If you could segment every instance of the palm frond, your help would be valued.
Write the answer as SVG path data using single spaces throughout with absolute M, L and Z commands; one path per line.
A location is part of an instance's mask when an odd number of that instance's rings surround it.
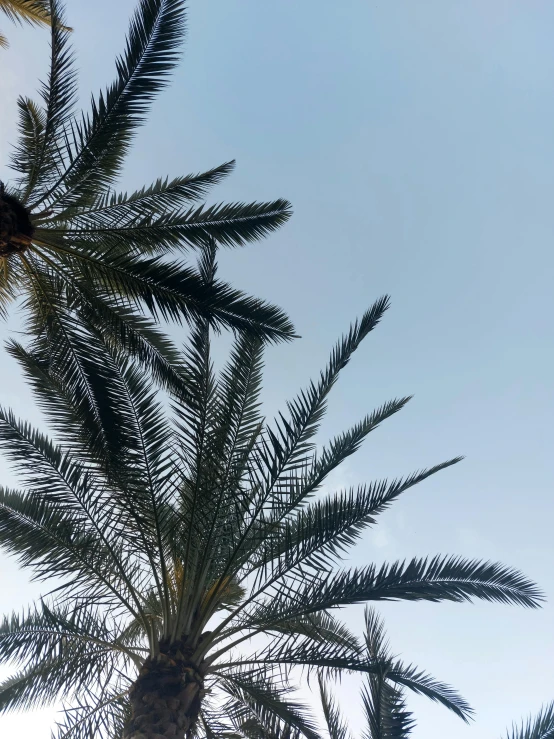
M 142 310 L 145 306 L 155 318 L 179 322 L 191 322 L 200 317 L 206 317 L 213 323 L 240 330 L 274 342 L 281 341 L 290 337 L 293 330 L 292 325 L 282 310 L 256 299 L 249 297 L 218 280 L 207 285 L 197 271 L 178 263 L 169 264 L 158 258 L 146 258 L 138 260 L 127 255 L 119 255 L 109 261 L 89 254 L 86 260 L 74 265 L 86 283 L 99 286 L 115 299 L 123 295 L 135 309 Z
M 92 222 L 119 223 L 132 223 L 146 214 L 153 215 L 163 215 L 167 210 L 176 211 L 185 203 L 198 200 L 206 195 L 212 187 L 220 182 L 234 170 L 235 161 L 232 160 L 205 172 L 174 178 L 160 178 L 149 187 L 144 187 L 130 194 L 124 193 L 103 193 L 89 210 L 77 210 L 69 215 L 71 221 L 86 222 L 87 217 L 92 217 Z
M 0 9 L 12 22 L 20 24 L 24 22 L 34 25 L 47 25 L 51 23 L 50 4 L 48 0 L 0 0 Z M 7 48 L 9 44 L 6 37 L 0 33 L 0 47 Z
M 86 690 L 75 705 L 69 705 L 65 707 L 63 720 L 56 724 L 55 739 L 118 739 L 122 736 L 126 723 L 129 718 L 129 707 L 127 693 L 111 686 L 109 690 Z
M 403 493 L 432 475 L 457 463 L 461 458 L 454 459 L 415 473 L 404 479 L 400 478 L 392 481 L 382 480 L 325 498 L 302 508 L 275 530 L 269 529 L 261 547 L 250 558 L 246 570 L 249 574 L 256 569 L 260 570 L 259 578 L 265 580 L 264 589 L 268 587 L 268 583 L 283 577 L 300 566 L 321 571 L 330 569 L 344 552 L 357 541 L 365 528 L 376 523 L 376 516 L 385 510 Z
M 539 589 L 529 580 L 516 570 L 496 563 L 484 563 L 459 557 L 443 557 L 437 556 L 431 559 L 415 558 L 408 562 L 398 562 L 391 565 L 383 564 L 379 569 L 374 565 L 362 568 L 333 573 L 323 573 L 321 577 L 306 573 L 302 580 L 282 586 L 273 593 L 271 598 L 251 609 L 244 621 L 258 626 L 307 614 L 321 610 L 362 602 L 400 600 L 440 602 L 444 600 L 458 602 L 470 601 L 477 598 L 493 602 L 511 603 L 533 608 L 538 607 L 543 597 Z
M 306 708 L 300 704 L 286 699 L 286 695 L 288 691 L 280 690 L 269 681 L 245 672 L 234 671 L 229 673 L 223 681 L 223 690 L 233 699 L 232 703 L 228 703 L 223 710 L 231 719 L 236 727 L 244 732 L 249 720 L 254 720 L 255 724 L 261 728 L 264 736 L 281 737 L 290 729 L 297 730 L 300 734 L 308 739 L 319 739 L 316 731 L 314 722 L 308 717 Z
M 19 116 L 18 126 L 19 130 L 19 141 L 12 154 L 11 167 L 23 176 L 20 182 L 20 188 L 25 189 L 25 182 L 34 182 L 39 170 L 39 164 L 44 142 L 46 120 L 46 116 L 42 108 L 37 105 L 32 99 L 19 96 L 17 101 Z
M 313 449 L 312 440 L 318 429 L 326 409 L 326 400 L 339 375 L 363 340 L 378 324 L 389 306 L 389 297 L 385 296 L 377 301 L 366 311 L 361 319 L 352 325 L 348 334 L 339 341 L 332 352 L 327 368 L 322 372 L 318 383 L 312 383 L 292 401 L 288 405 L 290 420 L 285 423 L 284 416 L 276 424 L 276 430 L 271 436 L 274 458 L 278 475 L 284 474 L 295 467 L 305 454 Z
M 100 241 L 110 254 L 133 252 L 140 254 L 164 254 L 178 247 L 181 251 L 188 247 L 206 248 L 212 240 L 224 246 L 240 246 L 262 238 L 277 229 L 287 221 L 291 214 L 290 204 L 284 200 L 265 203 L 239 204 L 192 208 L 185 211 L 162 208 L 164 199 L 150 196 L 131 203 L 131 208 L 124 208 L 122 203 L 98 212 L 94 210 L 87 215 L 77 215 L 67 220 L 69 214 L 65 212 L 56 219 L 51 220 L 45 233 L 39 232 L 36 238 L 53 239 L 63 237 L 64 241 L 85 251 Z M 174 186 L 172 190 L 180 190 L 180 186 Z
M 277 624 L 269 630 L 294 637 L 299 636 L 305 636 L 311 641 L 334 645 L 351 650 L 354 654 L 360 651 L 360 640 L 342 623 L 337 620 L 334 616 L 325 611 L 321 611 Z
M 44 111 L 40 110 L 30 100 L 20 99 L 20 142 L 12 157 L 11 164 L 12 168 L 21 173 L 22 203 L 27 204 L 29 197 L 41 191 L 60 171 L 64 163 L 59 148 L 59 138 L 63 129 L 67 124 L 71 116 L 76 95 L 76 74 L 73 68 L 73 54 L 69 45 L 69 30 L 64 24 L 63 6 L 59 0 L 50 0 L 48 14 L 51 20 L 51 63 L 47 81 L 41 85 L 40 93 L 44 103 Z
M 67 692 L 67 683 L 71 682 L 75 695 L 102 682 L 113 673 L 115 651 L 111 645 L 89 639 L 75 638 L 70 627 L 66 633 L 56 625 L 55 619 L 44 614 L 37 614 L 22 624 L 15 619 L 10 623 L 4 622 L 0 628 L 0 641 L 2 652 L 25 657 L 26 667 L 0 685 L 0 712 L 16 709 L 31 709 L 51 704 Z
M 320 675 L 318 679 L 321 703 L 329 736 L 329 739 L 350 739 L 350 733 L 346 724 L 335 701 L 328 691 L 324 681 Z
M 154 97 L 165 86 L 168 75 L 175 65 L 179 56 L 178 49 L 184 33 L 184 3 L 180 0 L 141 0 L 129 27 L 125 54 L 116 61 L 117 77 L 114 83 L 92 103 L 92 115 L 83 117 L 82 121 L 71 126 L 65 148 L 66 169 L 48 190 L 33 203 L 33 208 L 45 201 L 51 205 L 55 203 L 66 208 L 95 199 L 99 192 L 106 189 L 117 175 L 137 127 L 144 122 L 146 114 Z
M 362 690 L 362 701 L 368 729 L 363 733 L 364 739 L 408 739 L 415 724 L 412 714 L 407 710 L 402 692 L 391 686 L 382 676 L 372 676 Z
M 51 24 L 50 4 L 49 0 L 1 0 L 0 5 L 0 10 L 14 22 L 26 22 L 37 25 L 47 25 Z

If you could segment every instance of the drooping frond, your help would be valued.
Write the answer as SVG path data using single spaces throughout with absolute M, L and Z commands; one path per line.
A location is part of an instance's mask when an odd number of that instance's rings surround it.
M 76 270 L 78 278 L 77 289 L 81 280 L 85 285 L 97 285 L 114 300 L 122 296 L 135 311 L 146 308 L 158 320 L 192 323 L 198 317 L 205 317 L 214 324 L 240 330 L 262 338 L 277 342 L 290 337 L 293 331 L 291 323 L 282 310 L 260 300 L 249 297 L 218 279 L 207 285 L 197 271 L 178 262 L 168 263 L 160 258 L 148 258 L 137 260 L 128 254 L 122 254 L 106 259 L 92 253 L 85 260 L 78 261 L 64 256 L 63 263 L 67 270 Z
M 444 600 L 458 602 L 470 601 L 476 598 L 504 603 L 512 603 L 536 608 L 542 597 L 540 592 L 532 582 L 513 569 L 497 564 L 466 560 L 459 557 L 436 557 L 431 559 L 417 558 L 410 561 L 383 565 L 379 568 L 374 565 L 332 573 L 305 573 L 303 578 L 284 583 L 279 587 L 274 587 L 269 598 L 246 609 L 246 615 L 242 617 L 241 625 L 253 625 L 262 628 L 268 624 L 312 613 L 321 610 L 362 602 L 400 600 L 440 602 Z

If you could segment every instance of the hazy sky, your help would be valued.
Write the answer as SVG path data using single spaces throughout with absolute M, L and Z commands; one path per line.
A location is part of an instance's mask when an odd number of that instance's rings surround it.
M 191 0 L 185 57 L 169 88 L 158 101 L 132 152 L 122 188 L 134 188 L 160 177 L 203 170 L 236 157 L 237 172 L 213 194 L 212 201 L 290 198 L 296 211 L 290 223 L 267 241 L 223 255 L 220 274 L 246 290 L 281 304 L 292 316 L 303 339 L 268 352 L 265 387 L 268 412 L 272 412 L 321 368 L 334 341 L 373 300 L 386 291 L 392 295 L 392 309 L 352 362 L 334 392 L 324 429 L 336 434 L 386 399 L 414 393 L 410 406 L 379 429 L 335 479 L 337 486 L 404 474 L 462 453 L 467 460 L 405 494 L 355 550 L 350 563 L 444 553 L 498 560 L 518 567 L 542 586 L 550 600 L 540 612 L 489 604 L 388 604 L 382 608 L 394 650 L 459 689 L 477 710 L 477 721 L 469 727 L 430 702 L 409 698 L 419 722 L 413 739 L 481 739 L 500 736 L 508 724 L 554 698 L 553 412 L 554 76 L 554 4 L 545 0 L 294 0 Z M 68 20 L 73 27 L 83 104 L 113 77 L 115 54 L 121 50 L 133 0 L 68 1 Z M 14 28 L 1 19 L 12 49 L 1 52 L 0 162 L 4 165 L 14 137 L 17 93 L 33 94 L 48 65 L 46 32 Z M 41 590 L 2 555 L 0 613 L 22 608 Z M 38 418 L 15 365 L 0 355 L 0 401 L 30 420 Z M 0 717 L 0 735 L 48 739 L 51 711 L 39 715 Z M 358 726 L 358 696 L 348 680 L 341 689 L 341 702 Z M 350 624 L 361 627 L 362 607 L 344 613 Z

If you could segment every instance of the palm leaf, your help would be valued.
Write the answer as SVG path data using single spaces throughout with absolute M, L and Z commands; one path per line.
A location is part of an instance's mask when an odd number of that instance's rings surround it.
M 258 676 L 253 676 L 248 673 L 241 673 L 236 671 L 228 674 L 223 682 L 223 690 L 234 699 L 234 705 L 229 705 L 223 710 L 231 715 L 233 722 L 237 728 L 244 730 L 246 721 L 253 719 L 262 730 L 264 735 L 280 736 L 290 728 L 297 730 L 300 734 L 308 739 L 318 739 L 314 723 L 306 716 L 306 708 L 300 704 L 286 699 L 286 691 L 279 690 L 267 680 L 263 680 Z
M 184 8 L 182 0 L 141 0 L 130 25 L 125 54 L 116 61 L 117 77 L 114 83 L 92 103 L 92 113 L 73 126 L 71 132 L 73 140 L 66 145 L 67 168 L 46 193 L 33 203 L 33 208 L 43 202 L 60 204 L 66 207 L 95 198 L 117 176 L 137 126 L 144 122 L 146 114 L 153 99 L 166 83 L 167 76 L 176 64 L 184 29 Z
M 329 735 L 329 739 L 350 739 L 350 733 L 346 724 L 335 701 L 328 691 L 324 681 L 319 675 L 318 677 L 320 697 L 327 729 Z
M 0 0 L 0 9 L 12 22 L 19 23 L 26 22 L 33 25 L 47 25 L 51 23 L 50 4 L 48 0 Z M 9 46 L 7 38 L 0 33 L 0 46 L 5 48 Z
M 41 85 L 41 96 L 45 106 L 43 111 L 29 100 L 20 99 L 20 142 L 11 159 L 11 167 L 21 173 L 20 186 L 23 190 L 21 198 L 23 203 L 27 204 L 29 197 L 38 191 L 55 176 L 63 165 L 63 159 L 59 152 L 59 138 L 71 115 L 76 95 L 76 74 L 73 68 L 73 55 L 69 46 L 69 29 L 63 25 L 64 21 L 63 7 L 60 0 L 50 0 L 48 16 L 51 20 L 51 63 L 47 81 Z

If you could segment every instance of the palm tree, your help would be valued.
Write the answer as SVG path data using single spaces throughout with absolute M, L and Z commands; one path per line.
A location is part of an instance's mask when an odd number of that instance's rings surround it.
M 50 10 L 50 4 L 48 0 L 0 0 L 0 9 L 8 18 L 14 22 L 26 22 L 35 25 L 50 25 L 51 21 Z M 0 32 L 0 47 L 6 48 L 9 45 L 6 37 Z
M 512 725 L 512 730 L 506 735 L 506 739 L 554 739 L 554 701 L 543 708 L 536 717 L 530 718 L 518 727 Z
M 407 710 L 404 693 L 406 688 L 439 702 L 452 710 L 466 722 L 473 712 L 465 702 L 449 687 L 436 681 L 420 670 L 411 665 L 406 666 L 391 654 L 385 635 L 384 625 L 374 609 L 366 607 L 365 614 L 365 630 L 364 639 L 367 661 L 380 667 L 366 675 L 365 683 L 362 689 L 362 699 L 366 723 L 366 727 L 362 735 L 364 739 L 408 739 L 415 724 L 412 713 Z M 350 739 L 351 735 L 348 725 L 324 681 L 320 677 L 319 684 L 321 701 L 326 728 L 330 739 Z
M 35 354 L 64 380 L 78 376 L 86 385 L 100 336 L 125 349 L 149 370 L 156 381 L 171 389 L 183 382 L 178 352 L 154 322 L 159 319 L 188 322 L 201 315 L 217 326 L 226 326 L 276 341 L 292 337 L 293 328 L 282 310 L 247 296 L 218 280 L 206 285 L 197 270 L 183 264 L 174 254 L 191 248 L 208 249 L 212 242 L 232 246 L 254 241 L 282 225 L 291 213 L 286 201 L 206 206 L 195 203 L 232 170 L 232 161 L 200 174 L 161 179 L 130 194 L 116 192 L 113 188 L 138 126 L 143 122 L 153 98 L 164 85 L 179 56 L 178 49 L 184 33 L 184 0 L 140 0 L 129 30 L 125 52 L 117 61 L 117 80 L 93 101 L 91 112 L 78 117 L 74 112 L 76 86 L 73 58 L 59 0 L 50 1 L 52 23 L 51 62 L 48 79 L 41 89 L 42 105 L 25 98 L 18 99 L 20 138 L 11 162 L 19 177 L 11 186 L 0 186 L 0 310 L 4 312 L 14 299 L 21 295 Z M 88 406 L 96 409 L 102 402 L 88 384 Z
M 406 667 L 392 657 L 384 640 L 384 630 L 382 622 L 373 609 L 365 609 L 366 631 L 364 637 L 368 657 L 375 664 L 381 664 L 381 669 L 367 674 L 362 693 L 362 699 L 366 721 L 366 728 L 362 735 L 364 739 L 409 739 L 415 726 L 413 715 L 406 709 L 404 693 L 406 687 L 420 694 L 442 703 L 466 720 L 472 712 L 466 705 L 462 711 L 462 701 L 448 687 L 435 681 L 412 666 Z M 518 726 L 512 726 L 505 739 L 554 739 L 554 702 L 542 709 L 536 717 L 527 719 Z M 341 714 L 336 702 L 330 694 L 324 682 L 321 678 L 319 682 L 321 702 L 329 739 L 348 739 L 352 736 L 348 724 Z
M 381 674 L 383 666 L 333 614 L 347 604 L 387 600 L 468 601 L 476 598 L 535 607 L 542 597 L 534 584 L 510 567 L 444 556 L 349 569 L 340 568 L 341 556 L 403 492 L 459 461 L 459 457 L 392 481 L 383 480 L 327 495 L 316 495 L 330 472 L 358 449 L 367 435 L 406 404 L 408 397 L 388 401 L 318 451 L 314 443 L 331 388 L 361 342 L 378 324 L 389 303 L 387 297 L 377 301 L 336 345 L 320 378 L 298 395 L 272 425 L 260 416 L 262 342 L 245 334 L 239 335 L 225 367 L 217 376 L 211 363 L 209 321 L 196 320 L 184 361 L 190 381 L 182 395 L 168 406 L 129 357 L 108 344 L 97 358 L 98 377 L 109 377 L 104 400 L 113 421 L 95 435 L 93 415 L 84 424 L 75 386 L 59 386 L 22 346 L 17 354 L 57 438 L 57 442 L 0 409 L 0 446 L 21 476 L 24 490 L 0 490 L 0 544 L 39 580 L 52 582 L 52 590 L 27 614 L 7 617 L 0 629 L 0 660 L 18 666 L 13 677 L 0 686 L 0 709 L 28 708 L 63 699 L 68 707 L 57 736 L 67 739 L 157 739 L 161 737 L 318 736 L 309 715 L 289 694 L 297 670 Z M 387 680 L 424 692 L 465 716 L 469 708 L 452 690 L 400 665 L 387 671 Z M 214 250 L 204 253 L 199 271 L 208 285 L 215 277 Z

